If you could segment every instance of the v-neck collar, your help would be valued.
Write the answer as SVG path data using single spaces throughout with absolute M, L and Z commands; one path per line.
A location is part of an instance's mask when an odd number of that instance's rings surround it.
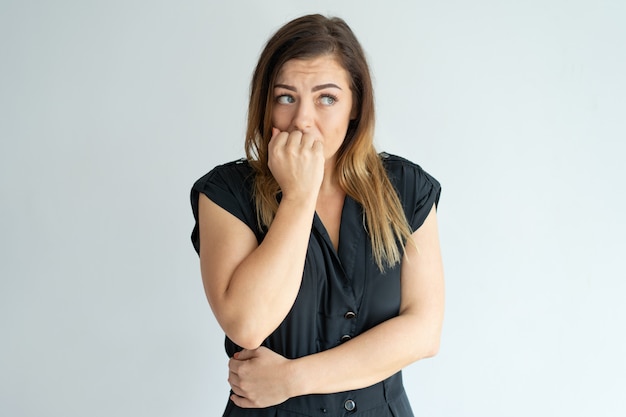
M 363 214 L 361 206 L 352 198 L 346 194 L 341 215 L 338 248 L 335 249 L 327 230 L 316 211 L 314 217 L 313 226 L 323 238 L 324 242 L 330 251 L 341 266 L 346 276 L 349 277 L 353 275 L 356 259 L 363 256 L 358 256 L 359 252 L 359 247 L 363 248 L 367 236 L 363 224 Z

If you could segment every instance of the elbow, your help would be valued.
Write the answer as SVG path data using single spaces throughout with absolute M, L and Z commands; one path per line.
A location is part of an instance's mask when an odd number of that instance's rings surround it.
M 440 346 L 440 341 L 439 337 L 432 337 L 427 340 L 423 340 L 415 344 L 415 348 L 412 354 L 412 362 L 415 362 L 424 359 L 430 358 L 435 356 L 438 354 Z
M 219 309 L 213 308 L 215 304 L 211 304 L 212 309 L 219 324 L 227 337 L 238 346 L 245 349 L 251 350 L 258 349 L 269 335 L 270 332 L 266 332 L 265 326 L 253 317 L 224 309 Z
M 254 326 L 235 325 L 228 328 L 225 325 L 223 329 L 224 330 L 228 338 L 234 343 L 240 347 L 250 350 L 254 350 L 261 346 L 267 336 L 258 329 L 253 328 Z
M 430 358 L 435 356 L 438 354 L 440 347 L 440 340 L 437 338 L 436 340 L 432 340 L 426 347 L 425 345 L 425 349 L 423 353 L 423 358 Z
M 248 336 L 232 336 L 227 333 L 228 338 L 234 343 L 238 346 L 244 349 L 250 350 L 254 350 L 260 347 L 264 339 L 257 338 Z
M 441 340 L 441 328 L 439 327 L 431 336 L 425 346 L 424 353 L 424 358 L 430 358 L 435 356 L 439 353 Z
M 423 328 L 423 332 L 416 346 L 416 350 L 417 360 L 425 359 L 433 357 L 439 353 L 442 333 L 442 327 L 440 322 L 438 323 L 433 323 Z

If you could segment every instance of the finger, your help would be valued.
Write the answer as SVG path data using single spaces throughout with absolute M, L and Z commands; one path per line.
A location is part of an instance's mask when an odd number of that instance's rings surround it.
M 230 377 L 228 381 L 228 382 L 231 389 L 235 394 L 239 396 L 243 396 L 244 395 L 244 391 L 236 384 L 232 382 L 231 383 Z
M 295 130 L 290 133 L 289 133 L 287 141 L 286 146 L 290 146 L 294 147 L 299 148 L 301 145 L 303 134 L 301 131 Z
M 233 392 L 239 396 L 244 396 L 244 390 L 238 385 L 238 381 L 236 377 L 231 375 L 232 376 L 228 378 L 228 382 Z
M 250 359 L 251 358 L 255 356 L 254 354 L 255 350 L 243 349 L 242 351 L 238 352 L 237 356 L 234 358 L 241 361 Z
M 322 142 L 319 140 L 315 140 L 312 145 L 313 152 L 314 151 L 323 154 L 323 142 Z
M 228 366 L 229 372 L 236 374 L 238 374 L 238 372 L 242 362 L 241 361 L 234 358 L 231 358 L 228 362 Z
M 310 148 L 312 148 L 315 143 L 319 141 L 317 137 L 317 136 L 312 135 L 308 134 L 304 134 L 301 141 L 303 147 Z
M 272 127 L 272 137 L 271 137 L 272 139 L 277 136 L 280 132 L 280 130 L 275 127 Z
M 247 398 L 243 397 L 234 394 L 230 396 L 230 398 L 238 407 L 243 408 L 255 408 L 255 404 Z
M 273 135 L 268 144 L 268 148 L 270 152 L 275 149 L 277 150 L 280 149 L 285 146 L 286 143 L 288 138 L 288 133 L 286 132 L 280 132 L 280 131 L 275 135 Z
M 230 371 L 228 376 L 227 381 L 234 393 L 235 393 L 239 396 L 243 396 L 245 395 L 245 391 L 244 390 L 241 386 L 241 380 L 238 375 Z

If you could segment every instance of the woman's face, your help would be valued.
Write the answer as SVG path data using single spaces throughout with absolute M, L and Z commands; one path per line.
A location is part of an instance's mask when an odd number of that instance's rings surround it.
M 327 161 L 334 158 L 346 135 L 350 120 L 356 117 L 356 112 L 353 103 L 353 94 L 350 88 L 350 75 L 331 54 L 309 59 L 295 59 L 287 61 L 280 70 L 277 76 L 274 91 L 274 103 L 272 113 L 272 120 L 273 126 L 281 131 L 291 132 L 295 130 L 312 135 L 324 144 L 324 154 Z

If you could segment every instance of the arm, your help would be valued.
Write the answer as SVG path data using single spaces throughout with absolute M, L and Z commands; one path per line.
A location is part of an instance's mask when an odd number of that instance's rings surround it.
M 418 250 L 408 243 L 401 273 L 401 304 L 399 316 L 386 321 L 364 333 L 337 347 L 323 352 L 293 360 L 287 360 L 264 348 L 253 351 L 245 351 L 229 362 L 230 374 L 229 381 L 236 395 L 231 398 L 240 407 L 261 407 L 282 402 L 290 397 L 307 394 L 331 393 L 367 387 L 392 375 L 411 363 L 423 358 L 433 356 L 438 350 L 444 312 L 444 282 L 435 210 L 434 206 L 425 222 L 412 236 Z
M 262 243 L 258 245 L 253 232 L 241 221 L 211 201 L 204 195 L 200 195 L 199 204 L 200 256 L 202 278 L 206 294 L 214 314 L 220 325 L 231 340 L 242 347 L 254 350 L 280 324 L 291 308 L 299 290 L 319 186 L 323 172 L 323 150 L 320 143 L 302 136 L 276 132 L 270 143 L 270 167 L 283 191 L 283 197 L 273 222 Z

